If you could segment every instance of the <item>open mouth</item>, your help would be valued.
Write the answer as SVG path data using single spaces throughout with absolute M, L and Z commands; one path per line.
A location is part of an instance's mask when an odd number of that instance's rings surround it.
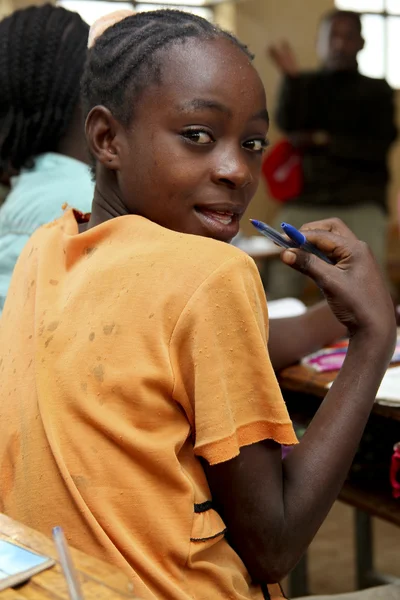
M 224 225 L 229 225 L 233 221 L 236 216 L 233 212 L 223 211 L 203 210 L 199 211 L 204 215 L 217 221 Z
M 239 213 L 227 210 L 212 210 L 205 207 L 195 207 L 195 211 L 198 216 L 211 235 L 211 236 L 225 241 L 229 241 L 238 233 L 239 227 Z

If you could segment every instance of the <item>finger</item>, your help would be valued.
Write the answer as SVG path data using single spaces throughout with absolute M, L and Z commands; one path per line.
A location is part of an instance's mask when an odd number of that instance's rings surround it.
M 318 230 L 323 230 L 331 232 L 350 239 L 356 240 L 358 239 L 352 231 L 338 218 L 334 217 L 334 218 L 327 219 L 310 222 L 303 225 L 299 230 L 303 232 L 317 229 Z
M 325 283 L 329 278 L 332 279 L 333 271 L 336 267 L 326 263 L 314 255 L 299 249 L 287 249 L 282 252 L 281 257 L 282 262 L 283 262 L 294 269 L 312 278 L 318 286 L 318 287 L 323 288 Z
M 356 238 L 342 236 L 327 230 L 315 229 L 312 229 L 304 231 L 307 241 L 310 242 L 326 255 L 334 259 L 335 263 L 338 263 L 351 257 L 355 246 L 360 243 Z
M 272 45 L 267 48 L 267 53 L 269 54 L 270 58 L 274 60 L 275 61 L 278 59 L 279 55 L 279 51 L 277 47 L 273 45 Z
M 270 55 L 271 60 L 275 63 L 276 66 L 281 67 L 282 67 L 282 62 L 284 59 L 282 56 L 282 52 L 278 46 L 274 46 L 270 51 L 269 55 Z
M 282 40 L 281 45 L 281 49 L 287 54 L 293 54 L 293 51 L 291 46 L 287 40 Z

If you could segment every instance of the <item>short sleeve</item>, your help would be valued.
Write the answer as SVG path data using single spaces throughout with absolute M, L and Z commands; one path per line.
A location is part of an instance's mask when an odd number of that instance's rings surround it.
M 214 465 L 238 456 L 241 447 L 267 439 L 272 439 L 279 443 L 289 445 L 297 442 L 290 419 L 271 364 L 267 348 L 268 326 L 266 299 L 257 269 L 253 261 L 239 251 L 236 256 L 226 261 L 206 279 L 192 296 L 182 312 L 174 330 L 170 344 L 170 355 L 174 378 L 173 396 L 185 412 L 192 427 L 195 453 Z

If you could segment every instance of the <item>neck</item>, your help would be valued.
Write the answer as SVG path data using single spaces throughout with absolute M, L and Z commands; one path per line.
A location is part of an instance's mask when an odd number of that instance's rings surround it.
M 334 73 L 340 72 L 353 73 L 358 72 L 358 63 L 354 61 L 354 64 L 341 67 L 336 66 L 329 63 L 326 63 L 322 65 L 323 70 Z
M 92 213 L 87 228 L 89 229 L 113 218 L 129 214 L 124 204 L 117 182 L 116 173 L 98 165 L 96 175 L 96 184 L 92 206 Z

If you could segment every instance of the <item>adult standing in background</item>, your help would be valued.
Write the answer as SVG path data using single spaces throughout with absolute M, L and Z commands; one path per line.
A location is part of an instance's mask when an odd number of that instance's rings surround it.
M 359 15 L 353 12 L 333 10 L 323 17 L 318 31 L 317 50 L 321 65 L 317 71 L 301 72 L 292 49 L 287 42 L 269 47 L 269 54 L 283 76 L 278 102 L 276 117 L 278 126 L 301 152 L 304 183 L 300 194 L 286 203 L 278 215 L 279 221 L 286 221 L 298 227 L 307 222 L 335 216 L 341 218 L 359 238 L 368 243 L 382 269 L 385 270 L 387 213 L 386 201 L 388 178 L 387 160 L 389 147 L 395 139 L 393 91 L 385 80 L 378 80 L 361 75 L 358 71 L 357 56 L 364 46 Z M 270 268 L 268 285 L 269 297 L 299 296 L 303 290 L 304 280 L 298 272 L 287 270 L 278 261 Z
M 62 204 L 69 202 L 83 212 L 90 211 L 94 185 L 91 178 L 79 100 L 81 76 L 86 58 L 89 27 L 77 13 L 47 4 L 19 10 L 0 22 L 0 181 L 10 183 L 12 188 L 3 205 L 0 199 L 0 314 L 4 304 L 14 266 L 23 247 L 32 233 L 40 226 L 62 215 Z

